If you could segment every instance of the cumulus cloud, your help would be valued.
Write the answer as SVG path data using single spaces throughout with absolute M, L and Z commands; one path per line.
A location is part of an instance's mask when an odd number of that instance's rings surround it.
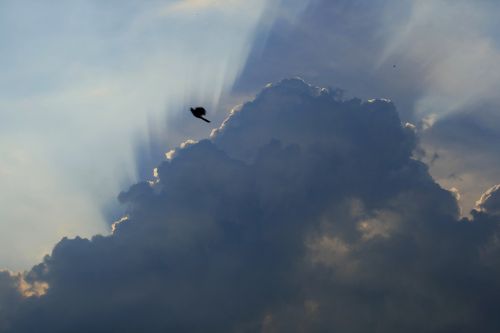
M 160 145 L 185 136 L 186 132 L 206 135 L 206 127 L 180 126 L 173 120 L 190 109 L 185 104 L 196 103 L 215 110 L 221 97 L 229 88 L 243 65 L 257 25 L 263 12 L 273 1 L 213 0 L 113 0 L 104 2 L 97 0 L 53 1 L 49 2 L 5 0 L 0 2 L 0 54 L 0 120 L 0 221 L 0 266 L 14 270 L 27 268 L 40 260 L 63 235 L 90 235 L 107 232 L 107 217 L 117 218 L 116 194 L 123 186 L 144 178 L 143 169 L 149 170 L 161 160 L 163 150 L 155 150 Z M 170 5 L 174 15 L 165 16 Z
M 487 211 L 477 211 L 472 219 L 459 219 L 455 196 L 435 183 L 425 164 L 412 158 L 416 143 L 414 127 L 402 125 L 394 105 L 388 100 L 341 100 L 335 92 L 309 85 L 300 79 L 290 79 L 268 86 L 251 101 L 237 109 L 210 138 L 179 147 L 155 170 L 155 180 L 136 184 L 118 197 L 127 208 L 127 216 L 114 224 L 113 235 L 61 240 L 44 261 L 22 276 L 28 285 L 49 286 L 44 292 L 15 302 L 18 306 L 0 317 L 3 332 L 278 332 L 402 332 L 496 332 L 500 327 L 497 317 L 500 268 L 498 264 L 498 218 Z M 11 276 L 0 276 L 1 304 L 14 294 Z
M 459 189 L 463 195 L 460 203 L 464 212 L 469 212 L 480 194 L 500 179 L 498 167 L 500 153 L 497 143 L 500 126 L 499 107 L 500 69 L 499 25 L 496 14 L 500 9 L 499 1 L 481 0 L 472 2 L 467 0 L 405 1 L 365 0 L 317 0 L 309 3 L 308 8 L 295 20 L 276 20 L 264 43 L 255 47 L 235 90 L 245 92 L 285 76 L 296 75 L 325 86 L 346 88 L 346 95 L 368 98 L 380 96 L 391 98 L 397 105 L 402 119 L 415 123 L 421 132 L 429 157 L 437 151 L 442 158 L 431 165 L 431 173 L 443 187 Z M 432 126 L 441 127 L 431 134 Z M 463 156 L 469 156 L 465 162 Z

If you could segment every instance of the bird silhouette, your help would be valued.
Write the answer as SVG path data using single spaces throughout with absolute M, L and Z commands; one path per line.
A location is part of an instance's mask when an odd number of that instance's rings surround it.
M 208 123 L 210 123 L 210 120 L 207 119 L 202 116 L 206 115 L 206 110 L 202 107 L 197 107 L 193 109 L 191 106 L 190 110 L 192 113 L 194 117 L 199 118 L 203 120 Z

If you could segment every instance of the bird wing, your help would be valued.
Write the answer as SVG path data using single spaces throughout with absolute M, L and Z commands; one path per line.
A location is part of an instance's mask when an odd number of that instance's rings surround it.
M 202 115 L 206 115 L 206 110 L 202 107 L 198 107 L 200 108 L 197 108 L 200 114 Z

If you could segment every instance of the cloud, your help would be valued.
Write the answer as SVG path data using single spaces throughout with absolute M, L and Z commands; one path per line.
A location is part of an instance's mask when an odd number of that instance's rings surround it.
M 141 171 L 157 164 L 164 152 L 153 150 L 165 141 L 167 123 L 170 127 L 172 118 L 185 114 L 188 102 L 204 105 L 210 110 L 215 108 L 221 96 L 233 82 L 244 61 L 255 29 L 269 1 L 232 0 L 230 10 L 215 11 L 201 6 L 196 15 L 160 16 L 161 9 L 172 1 L 113 0 L 105 2 L 97 0 L 53 1 L 49 4 L 5 0 L 0 3 L 0 73 L 0 199 L 2 206 L 0 213 L 0 266 L 15 270 L 25 269 L 40 261 L 53 245 L 65 235 L 89 237 L 95 233 L 108 233 L 107 218 L 117 218 L 116 193 L 124 186 L 143 178 Z M 193 132 L 206 136 L 206 128 L 194 127 Z M 146 150 L 150 140 L 152 149 Z M 185 132 L 177 136 L 185 138 Z
M 482 193 L 500 180 L 500 173 L 497 166 L 500 162 L 498 145 L 494 144 L 500 139 L 498 128 L 500 121 L 497 112 L 498 108 L 492 105 L 485 104 L 478 109 L 468 110 L 442 118 L 435 123 L 422 134 L 421 146 L 427 151 L 427 159 L 431 159 L 436 154 L 440 157 L 436 159 L 430 165 L 432 175 L 441 185 L 447 188 L 456 187 L 462 194 L 461 204 L 465 213 L 474 208 L 476 201 Z
M 498 5 L 488 1 L 481 1 L 473 5 L 467 1 L 415 1 L 411 4 L 409 17 L 405 24 L 393 34 L 381 57 L 380 62 L 403 60 L 414 63 L 423 73 L 417 77 L 424 90 L 415 107 L 415 112 L 423 115 L 436 114 L 441 117 L 449 113 L 456 112 L 464 108 L 474 107 L 486 101 L 498 101 L 495 91 L 499 88 L 500 80 L 499 70 L 500 50 L 496 36 L 497 30 L 489 25 L 495 20 L 490 11 L 498 9 Z M 462 22 L 458 26 L 455 22 Z
M 500 185 L 495 185 L 484 193 L 481 197 L 476 203 L 477 207 L 480 211 L 483 211 L 493 215 L 500 215 Z
M 18 289 L 18 284 L 16 280 L 15 275 L 7 271 L 0 271 L 0 330 L 4 331 L 8 328 L 6 326 L 8 317 L 13 315 L 16 310 L 19 303 L 22 299 L 21 294 Z
M 175 15 L 182 14 L 191 14 L 195 13 L 200 10 L 214 9 L 219 10 L 226 10 L 231 8 L 235 6 L 237 7 L 242 5 L 241 1 L 235 0 L 227 0 L 223 1 L 217 0 L 176 0 L 169 4 L 164 7 L 160 11 L 160 15 L 165 16 Z
M 461 0 L 413 1 L 398 2 L 357 0 L 353 1 L 339 0 L 335 1 L 320 0 L 312 1 L 302 15 L 293 20 L 280 20 L 275 23 L 264 46 L 260 45 L 253 52 L 237 87 L 243 89 L 271 81 L 286 75 L 297 75 L 325 85 L 342 86 L 352 94 L 366 98 L 376 95 L 389 97 L 404 107 L 402 116 L 420 118 L 431 115 L 442 116 L 489 101 L 499 102 L 496 92 L 500 81 L 498 66 L 500 55 L 496 19 L 494 14 L 499 8 L 498 3 L 491 1 L 470 2 Z M 365 76 L 365 80 L 358 80 L 359 75 Z
M 255 46 L 234 90 L 239 93 L 256 90 L 263 84 L 277 80 L 285 76 L 297 75 L 322 86 L 343 87 L 347 96 L 357 96 L 363 98 L 388 97 L 396 104 L 403 120 L 416 123 L 429 157 L 437 150 L 443 158 L 430 166 L 431 174 L 445 188 L 455 187 L 463 194 L 460 203 L 464 212 L 470 211 L 481 193 L 500 179 L 498 167 L 500 153 L 495 143 L 500 129 L 498 113 L 500 102 L 497 92 L 500 88 L 500 50 L 498 21 L 495 14 L 500 10 L 499 1 L 482 0 L 473 2 L 461 0 L 409 1 L 365 0 L 318 0 L 312 2 L 295 20 L 275 20 L 265 42 Z M 429 131 L 434 124 L 441 127 L 434 132 Z M 463 156 L 469 156 L 465 162 Z
M 354 332 L 468 332 L 473 330 L 496 332 L 500 328 L 496 296 L 499 292 L 498 237 L 498 218 L 487 211 L 475 212 L 472 219 L 460 219 L 454 194 L 441 188 L 430 176 L 426 165 L 411 156 L 417 144 L 414 127 L 402 125 L 394 104 L 387 100 L 340 99 L 336 92 L 312 86 L 299 79 L 290 79 L 268 86 L 252 100 L 235 111 L 211 137 L 179 147 L 156 170 L 154 180 L 136 184 L 118 197 L 127 208 L 127 216 L 115 224 L 113 235 L 61 240 L 44 261 L 22 276 L 28 285 L 49 285 L 42 295 L 34 295 L 17 302 L 16 310 L 4 315 L 0 324 L 3 332 L 138 332 L 318 332 L 331 331 Z M 12 294 L 12 284 L 6 275 L 7 294 Z

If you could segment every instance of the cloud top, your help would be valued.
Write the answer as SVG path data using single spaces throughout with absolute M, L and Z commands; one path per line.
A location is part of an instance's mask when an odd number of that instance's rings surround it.
M 9 302 L 14 310 L 1 317 L 2 332 L 95 332 L 99 331 L 150 332 L 317 332 L 332 331 L 355 332 L 466 332 L 477 328 L 484 332 L 496 332 L 500 327 L 495 296 L 499 292 L 498 237 L 498 218 L 485 211 L 474 215 L 473 220 L 459 220 L 455 195 L 439 187 L 429 175 L 427 166 L 411 157 L 416 141 L 413 128 L 401 124 L 395 106 L 388 100 L 362 101 L 358 99 L 343 100 L 334 92 L 312 86 L 299 79 L 289 79 L 267 87 L 251 101 L 235 111 L 211 137 L 179 148 L 157 168 L 154 181 L 137 183 L 119 197 L 127 209 L 127 216 L 114 226 L 113 234 L 106 237 L 63 239 L 46 259 L 23 276 L 27 284 L 43 283 L 49 286 L 45 294 L 11 300 L 12 280 L 8 275 L 1 278 L 0 305 Z

